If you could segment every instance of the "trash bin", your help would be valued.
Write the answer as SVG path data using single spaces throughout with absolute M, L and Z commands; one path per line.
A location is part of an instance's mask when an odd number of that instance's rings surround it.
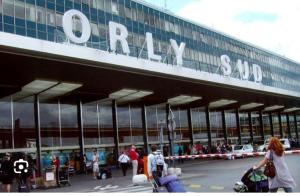
M 55 167 L 47 167 L 49 168 L 45 168 L 43 174 L 44 172 L 44 185 L 46 188 L 55 187 L 57 186 L 56 169 Z

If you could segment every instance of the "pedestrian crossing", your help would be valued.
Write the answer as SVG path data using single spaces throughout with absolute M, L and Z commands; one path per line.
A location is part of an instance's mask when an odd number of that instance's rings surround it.
M 94 188 L 95 193 L 96 192 L 111 193 L 132 193 L 132 192 L 136 193 L 141 192 L 145 193 L 149 193 L 153 192 L 153 189 L 151 185 L 145 184 L 145 186 L 141 185 L 129 185 L 125 187 L 113 186 L 109 184 L 110 185 L 102 186 L 98 186 Z

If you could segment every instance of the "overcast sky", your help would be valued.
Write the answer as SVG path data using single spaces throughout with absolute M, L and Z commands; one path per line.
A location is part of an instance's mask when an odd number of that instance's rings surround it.
M 225 33 L 232 36 L 282 55 L 300 63 L 300 0 L 167 0 L 167 8 L 179 16 L 183 17 Z M 164 6 L 164 0 L 145 0 L 159 6 Z

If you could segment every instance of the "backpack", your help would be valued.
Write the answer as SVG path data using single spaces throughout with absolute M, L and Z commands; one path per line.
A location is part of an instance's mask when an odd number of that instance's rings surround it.
M 162 173 L 164 166 L 164 159 L 162 155 L 160 154 L 154 154 L 153 153 L 154 157 L 152 161 L 152 166 L 154 166 L 155 167 L 156 165 L 156 171 L 159 177 L 163 176 L 162 175 Z

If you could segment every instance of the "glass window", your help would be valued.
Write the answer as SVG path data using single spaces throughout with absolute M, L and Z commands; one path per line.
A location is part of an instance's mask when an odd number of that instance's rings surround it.
M 165 118 L 163 122 L 162 118 L 160 123 L 159 121 L 159 128 L 158 126 L 156 106 L 150 106 L 146 108 L 146 110 L 147 116 L 146 114 L 147 120 L 147 126 L 148 140 L 149 144 L 156 143 L 159 141 L 159 136 L 160 130 L 165 128 Z
M 15 102 L 13 102 L 13 110 L 14 138 L 14 144 L 15 148 L 35 148 L 36 136 L 35 129 L 34 114 L 34 110 L 33 97 L 31 97 Z
M 46 24 L 46 12 L 45 8 L 43 8 L 38 6 L 36 7 L 37 13 L 36 11 L 37 15 L 37 22 L 42 24 Z
M 105 10 L 106 12 L 111 13 L 112 8 L 111 7 L 111 0 L 105 0 Z
M 26 19 L 25 18 L 25 5 L 24 1 L 22 1 L 16 0 L 15 3 L 15 14 L 16 18 Z
M 132 133 L 130 127 L 130 113 L 128 105 L 126 106 L 119 107 L 118 105 L 117 111 L 118 123 L 119 139 L 119 143 L 125 143 L 132 144 Z
M 132 141 L 135 145 L 136 144 L 138 143 L 143 144 L 143 136 L 142 119 L 142 112 L 140 107 L 130 107 L 130 114 L 131 124 L 132 137 Z
M 100 139 L 100 143 L 103 144 L 114 144 L 114 134 L 112 116 L 112 102 L 110 101 L 106 102 L 100 102 L 98 103 L 99 113 L 99 117 Z
M 2 0 L 0 0 L 0 13 L 2 13 L 2 11 L 3 5 Z
M 55 12 L 51 10 L 47 10 L 47 25 L 54 26 L 55 26 Z
M 10 16 L 14 16 L 14 1 L 12 0 L 3 0 L 3 11 L 4 15 Z
M 62 146 L 75 146 L 79 145 L 79 135 L 77 117 L 77 106 L 72 104 L 65 103 L 61 103 L 60 105 L 61 117 L 61 134 Z
M 62 27 L 62 15 L 57 13 L 56 14 L 56 26 Z M 81 25 L 80 26 L 81 28 Z
M 98 124 L 99 118 L 98 107 L 97 102 L 92 102 L 94 103 L 91 103 L 83 105 L 82 110 L 83 108 L 82 115 L 83 120 L 84 136 L 84 144 L 87 145 L 100 144 L 100 137 L 99 122 Z
M 131 10 L 130 8 L 126 7 L 125 8 L 125 16 L 128 18 L 132 19 Z M 132 8 L 132 10 L 133 10 L 133 9 Z
M 114 2 L 111 2 L 111 9 L 113 14 L 119 15 L 118 4 Z
M 41 146 L 44 147 L 51 147 L 60 146 L 61 144 L 60 139 L 61 133 L 59 116 L 59 106 L 58 101 L 54 102 L 42 102 L 44 101 L 40 102 L 40 116 L 41 136 Z
M 28 20 L 34 22 L 36 21 L 36 11 L 35 6 L 28 3 L 26 5 L 26 20 Z
M 205 108 L 194 108 L 196 109 L 192 109 L 192 121 L 193 133 L 193 137 L 194 141 L 207 140 L 207 132 L 206 117 Z
M 119 13 L 121 17 L 125 17 L 125 9 L 124 5 L 120 4 L 118 4 L 119 6 Z
M 132 20 L 137 21 L 137 10 L 135 9 L 131 9 L 132 13 Z
M 0 102 L 0 149 L 2 149 L 13 148 L 12 141 L 12 120 L 11 103 L 10 99 L 1 99 Z
M 91 23 L 90 22 L 91 27 L 92 35 L 99 36 L 99 32 L 97 24 Z
M 142 23 L 144 23 L 144 18 L 143 14 L 144 14 L 142 10 L 137 10 L 138 16 L 138 21 Z
M 97 0 L 97 8 L 103 10 L 105 9 L 104 4 L 104 0 Z
M 89 5 L 89 1 L 91 0 L 82 0 L 82 4 Z

